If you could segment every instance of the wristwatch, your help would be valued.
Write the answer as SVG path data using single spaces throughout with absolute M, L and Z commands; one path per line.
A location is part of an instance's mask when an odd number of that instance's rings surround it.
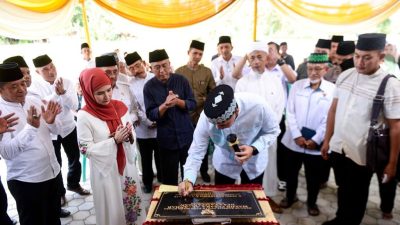
M 278 59 L 277 62 L 278 65 L 281 66 L 287 63 L 286 62 L 284 59 Z
M 258 154 L 259 152 L 257 148 L 253 146 L 249 146 L 253 148 L 253 149 L 252 155 L 254 156 Z

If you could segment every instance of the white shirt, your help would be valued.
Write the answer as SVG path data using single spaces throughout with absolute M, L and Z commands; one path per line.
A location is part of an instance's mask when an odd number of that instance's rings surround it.
M 282 116 L 285 105 L 285 97 L 284 90 L 279 79 L 275 76 L 271 76 L 266 70 L 261 74 L 255 72 L 255 71 L 251 70 L 250 73 L 243 77 L 237 82 L 235 92 L 247 92 L 256 94 L 266 100 L 266 101 L 275 113 L 276 117 L 279 118 Z
M 284 99 L 284 103 L 285 107 L 286 107 L 288 95 L 288 82 L 287 78 L 283 72 L 280 66 L 277 63 L 274 68 L 270 69 L 266 68 L 265 74 L 276 77 L 280 81 L 283 88 L 285 97 Z M 251 67 L 247 66 L 245 66 L 242 71 L 242 72 L 243 78 L 251 72 Z M 292 68 L 292 70 L 297 77 L 297 74 Z M 288 66 L 291 68 L 289 64 Z
M 238 80 L 232 77 L 232 74 L 235 66 L 239 61 L 242 57 L 232 55 L 232 56 L 229 61 L 225 61 L 222 56 L 217 57 L 217 58 L 212 61 L 211 68 L 214 79 L 217 86 L 221 84 L 226 84 L 230 86 L 235 90 L 235 87 Z M 224 72 L 224 76 L 222 80 L 220 78 L 220 68 L 222 67 Z
M 304 149 L 299 146 L 295 143 L 294 139 L 302 136 L 301 129 L 305 127 L 316 131 L 316 134 L 311 138 L 317 145 L 321 145 L 325 135 L 327 115 L 332 102 L 335 85 L 329 81 L 321 80 L 320 86 L 315 90 L 312 89 L 310 85 L 310 80 L 307 78 L 295 82 L 292 86 L 290 91 L 287 105 L 286 118 L 288 127 L 282 139 L 283 144 L 290 149 L 296 152 L 304 153 L 314 155 L 320 155 L 320 151 Z
M 153 73 L 148 72 L 145 78 L 132 77 L 130 81 L 130 88 L 134 95 L 135 95 L 139 105 L 138 113 L 140 118 L 140 122 L 139 126 L 135 128 L 135 133 L 136 131 L 137 138 L 147 139 L 148 138 L 156 138 L 157 133 L 157 129 L 155 128 L 151 129 L 147 128 L 152 125 L 154 121 L 150 121 L 147 117 L 145 111 L 144 99 L 143 90 L 145 83 L 149 80 L 154 77 Z
M 0 142 L 0 154 L 5 160 L 7 167 L 7 180 L 17 180 L 25 182 L 36 183 L 46 181 L 55 178 L 60 171 L 60 167 L 55 155 L 50 133 L 57 134 L 62 125 L 56 118 L 54 124 L 48 124 L 41 118 L 39 129 L 27 124 L 27 111 L 33 104 L 40 113 L 42 104 L 39 99 L 27 96 L 24 106 L 23 104 L 5 101 L 3 98 L 0 98 L 0 109 L 3 115 L 11 113 L 15 113 L 15 117 L 18 117 L 18 124 L 13 127 L 16 131 L 4 133 Z
M 330 150 L 340 153 L 344 152 L 351 160 L 360 165 L 366 165 L 366 145 L 371 116 L 373 99 L 376 95 L 379 85 L 383 79 L 388 73 L 381 68 L 371 75 L 366 75 L 358 73 L 356 69 L 352 68 L 345 71 L 338 77 L 334 94 L 334 98 L 338 98 L 334 129 L 334 133 L 330 141 Z M 384 99 L 384 114 L 387 119 L 400 119 L 400 83 L 398 79 L 390 78 L 385 89 Z M 378 118 L 379 124 L 383 124 L 383 116 L 382 112 Z
M 215 145 L 215 149 L 212 162 L 215 169 L 222 174 L 233 179 L 239 179 L 241 171 L 244 169 L 250 180 L 254 179 L 263 173 L 267 165 L 268 159 L 267 148 L 275 142 L 279 132 L 279 122 L 274 113 L 265 101 L 260 97 L 251 93 L 235 93 L 235 99 L 239 108 L 239 114 L 234 123 L 231 127 L 223 129 L 217 129 L 215 125 L 210 123 L 203 110 L 201 114 L 194 133 L 193 140 L 189 150 L 187 159 L 184 168 L 184 177 L 195 183 L 197 175 L 197 171 L 199 171 L 202 161 L 207 150 L 209 138 L 211 138 Z M 236 135 L 241 144 L 252 146 L 258 148 L 259 154 L 253 156 L 241 166 L 234 158 L 235 153 L 228 145 L 226 138 L 231 133 Z
M 77 94 L 73 82 L 65 78 L 61 78 L 63 79 L 64 91 L 65 89 L 66 93 L 62 95 L 57 95 L 55 91 L 55 84 L 51 84 L 45 80 L 39 75 L 40 77 L 32 81 L 32 84 L 28 90 L 30 94 L 39 98 L 43 100 L 50 101 L 50 100 L 58 102 L 61 105 L 62 109 L 61 113 L 56 118 L 62 122 L 63 126 L 58 134 L 63 138 L 68 135 L 74 130 L 76 126 L 73 112 L 77 110 L 78 105 Z M 52 135 L 53 140 L 57 140 L 57 135 Z
M 124 78 L 125 79 L 121 79 L 119 78 L 123 76 L 126 77 L 126 75 L 122 75 L 120 74 L 118 79 L 114 88 L 113 87 L 112 99 L 121 101 L 128 107 L 128 111 L 132 120 L 131 123 L 133 123 L 138 120 L 139 120 L 138 111 L 138 104 L 135 96 L 131 91 L 130 87 L 129 86 L 129 80 Z

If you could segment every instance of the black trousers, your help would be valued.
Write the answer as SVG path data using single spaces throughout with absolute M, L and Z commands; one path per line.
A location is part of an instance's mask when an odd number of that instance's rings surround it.
M 331 166 L 331 161 L 329 160 L 324 160 L 322 163 L 322 165 L 320 169 L 321 173 L 321 181 L 320 183 L 322 184 L 328 182 L 330 174 Z
M 368 199 L 369 189 L 372 173 L 366 166 L 361 166 L 357 164 L 343 154 L 332 152 L 330 155 L 331 162 L 333 167 L 338 187 L 337 195 L 338 201 L 338 208 L 336 214 L 336 218 L 340 224 L 353 225 L 359 225 L 363 219 Z
M 321 172 L 321 167 L 323 162 L 323 158 L 319 155 L 312 155 L 301 153 L 296 152 L 291 150 L 287 150 L 286 159 L 287 165 L 291 165 L 287 169 L 287 175 L 286 196 L 291 202 L 295 198 L 298 185 L 298 177 L 302 164 L 304 164 L 305 171 L 305 175 L 307 187 L 307 206 L 315 206 L 319 192 Z
M 396 190 L 398 181 L 395 179 L 393 179 L 387 183 L 382 183 L 382 177 L 378 175 L 379 188 L 379 192 L 381 200 L 380 207 L 381 211 L 385 213 L 391 213 L 394 207 L 394 203 L 396 195 Z
M 277 172 L 279 180 L 283 181 L 287 181 L 286 180 L 287 171 L 286 170 L 289 164 L 286 163 L 286 153 L 289 149 L 283 144 L 282 145 L 281 141 L 286 130 L 285 120 L 285 116 L 282 116 L 281 120 L 279 124 L 281 132 L 278 137 L 277 140 Z
M 209 157 L 208 148 L 206 152 L 206 153 L 202 161 L 202 163 L 200 168 L 200 172 L 203 177 L 203 173 L 205 175 L 207 172 L 208 174 L 208 155 Z
M 154 153 L 154 158 L 157 171 L 157 178 L 159 182 L 162 182 L 162 170 L 160 164 L 160 159 L 158 143 L 156 139 L 157 138 L 151 138 L 145 139 L 137 138 L 137 141 L 139 146 L 139 150 L 141 155 L 142 170 L 143 176 L 142 174 L 142 179 L 144 186 L 152 188 L 154 174 L 152 164 L 153 159 L 153 155 Z
M 72 132 L 65 137 L 58 136 L 57 140 L 53 140 L 53 145 L 55 150 L 55 154 L 58 162 L 62 167 L 61 148 L 61 144 L 63 147 L 65 152 L 68 159 L 68 163 L 67 186 L 70 188 L 76 188 L 80 186 L 79 181 L 80 183 L 81 172 L 80 153 L 77 138 L 76 127 Z M 64 187 L 63 181 L 61 172 L 57 179 L 59 187 L 59 195 L 65 195 L 66 191 Z
M 57 193 L 57 182 L 56 177 L 47 181 L 42 182 L 38 183 L 32 183 L 24 182 L 16 180 L 12 180 L 8 181 L 8 187 L 16 202 L 17 209 L 19 217 L 19 221 L 21 225 L 60 225 L 61 223 L 59 218 L 60 212 L 60 199 Z
M 8 202 L 7 199 L 7 195 L 1 181 L 0 182 L 0 224 L 5 225 L 12 225 L 12 222 L 10 218 L 7 213 Z
M 257 177 L 252 180 L 250 180 L 248 176 L 244 170 L 243 169 L 240 175 L 241 179 L 241 184 L 258 184 L 262 185 L 263 183 L 263 179 L 264 173 L 263 173 Z M 218 185 L 231 184 L 235 184 L 235 182 L 236 180 L 222 174 L 215 170 L 215 184 Z
M 161 164 L 162 176 L 162 182 L 163 184 L 172 185 L 177 185 L 178 183 L 178 167 L 180 168 L 181 174 L 181 179 L 183 179 L 184 173 L 183 169 L 183 165 L 185 164 L 187 156 L 188 156 L 188 150 L 190 146 L 190 145 L 184 147 L 180 149 L 170 150 L 172 149 L 163 149 L 163 148 L 159 143 L 161 161 L 160 166 Z

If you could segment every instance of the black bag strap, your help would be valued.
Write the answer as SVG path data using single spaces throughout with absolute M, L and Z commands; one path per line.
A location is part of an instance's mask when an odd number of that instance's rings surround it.
M 378 122 L 378 118 L 379 114 L 383 107 L 384 99 L 384 94 L 386 86 L 387 83 L 389 78 L 394 77 L 396 76 L 389 74 L 385 76 L 380 85 L 376 95 L 373 101 L 372 113 L 370 126 L 372 127 L 376 125 Z

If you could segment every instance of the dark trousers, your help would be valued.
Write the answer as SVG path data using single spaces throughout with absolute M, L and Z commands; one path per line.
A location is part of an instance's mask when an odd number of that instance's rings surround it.
M 241 184 L 258 184 L 262 185 L 263 183 L 263 179 L 264 173 L 263 173 L 257 177 L 252 180 L 250 180 L 248 176 L 244 170 L 243 169 L 240 175 L 241 179 Z M 222 174 L 215 170 L 215 184 L 218 185 L 231 184 L 235 184 L 235 182 L 236 180 Z
M 279 126 L 280 126 L 281 133 L 279 135 L 277 139 L 277 172 L 279 180 L 283 181 L 287 181 L 286 180 L 287 171 L 286 170 L 289 164 L 288 164 L 285 162 L 286 158 L 286 153 L 289 149 L 283 144 L 281 142 L 283 136 L 286 130 L 285 120 L 285 116 L 282 116 Z
M 7 213 L 8 202 L 7 199 L 7 195 L 0 179 L 0 224 L 5 225 L 11 225 L 13 224 L 10 218 Z
M 338 208 L 336 214 L 336 218 L 340 224 L 353 225 L 359 225 L 363 219 L 368 199 L 369 189 L 372 173 L 366 166 L 361 166 L 357 164 L 343 154 L 332 152 L 330 155 L 331 162 L 333 167 L 338 187 L 337 195 L 338 201 Z
M 331 161 L 329 160 L 323 160 L 320 170 L 321 172 L 321 181 L 320 183 L 322 184 L 328 182 L 330 174 L 331 166 Z
M 163 184 L 172 185 L 177 185 L 178 183 L 178 167 L 180 168 L 181 174 L 181 179 L 183 179 L 184 172 L 183 169 L 183 165 L 185 164 L 187 156 L 188 156 L 188 150 L 190 146 L 190 145 L 186 146 L 181 149 L 172 150 L 168 149 L 163 149 L 161 145 L 159 145 L 160 150 L 161 164 L 160 162 L 162 173 L 162 182 Z
M 162 170 L 160 164 L 160 160 L 158 143 L 156 139 L 157 138 L 151 138 L 145 139 L 137 138 L 137 141 L 139 146 L 140 156 L 141 154 L 142 172 L 143 174 L 142 179 L 144 186 L 151 188 L 152 188 L 154 174 L 152 164 L 153 159 L 153 155 L 154 153 L 154 158 L 157 171 L 157 178 L 159 182 L 162 182 Z
M 200 168 L 200 172 L 202 176 L 208 173 L 208 157 L 209 155 L 208 150 L 207 150 L 205 155 L 202 161 L 202 163 Z
M 8 181 L 8 187 L 16 202 L 17 209 L 19 217 L 19 221 L 21 225 L 57 225 L 61 224 L 59 217 L 60 213 L 60 199 L 57 193 L 57 180 L 54 178 L 47 181 L 42 182 L 38 183 L 29 183 L 16 180 L 12 180 Z
M 306 182 L 307 186 L 307 206 L 315 206 L 319 192 L 321 172 L 321 166 L 323 162 L 323 158 L 319 155 L 312 155 L 301 153 L 296 152 L 291 150 L 287 150 L 286 159 L 287 165 L 291 165 L 287 169 L 287 175 L 286 196 L 289 201 L 293 201 L 296 196 L 296 193 L 298 185 L 298 177 L 302 164 L 304 164 Z
M 53 140 L 53 145 L 55 150 L 55 154 L 61 168 L 62 163 L 61 152 L 61 144 L 63 147 L 65 152 L 68 159 L 68 163 L 67 186 L 70 188 L 76 188 L 80 186 L 79 182 L 80 182 L 81 171 L 80 154 L 77 138 L 76 127 L 72 132 L 65 137 L 58 136 L 57 140 Z M 63 180 L 60 172 L 60 176 L 58 176 L 57 180 L 59 187 L 59 195 L 65 195 L 66 191 L 64 187 Z
M 382 177 L 378 175 L 379 188 L 379 192 L 381 200 L 380 208 L 382 212 L 387 213 L 391 213 L 393 209 L 396 195 L 396 190 L 398 181 L 395 179 L 390 180 L 388 183 L 382 183 Z

